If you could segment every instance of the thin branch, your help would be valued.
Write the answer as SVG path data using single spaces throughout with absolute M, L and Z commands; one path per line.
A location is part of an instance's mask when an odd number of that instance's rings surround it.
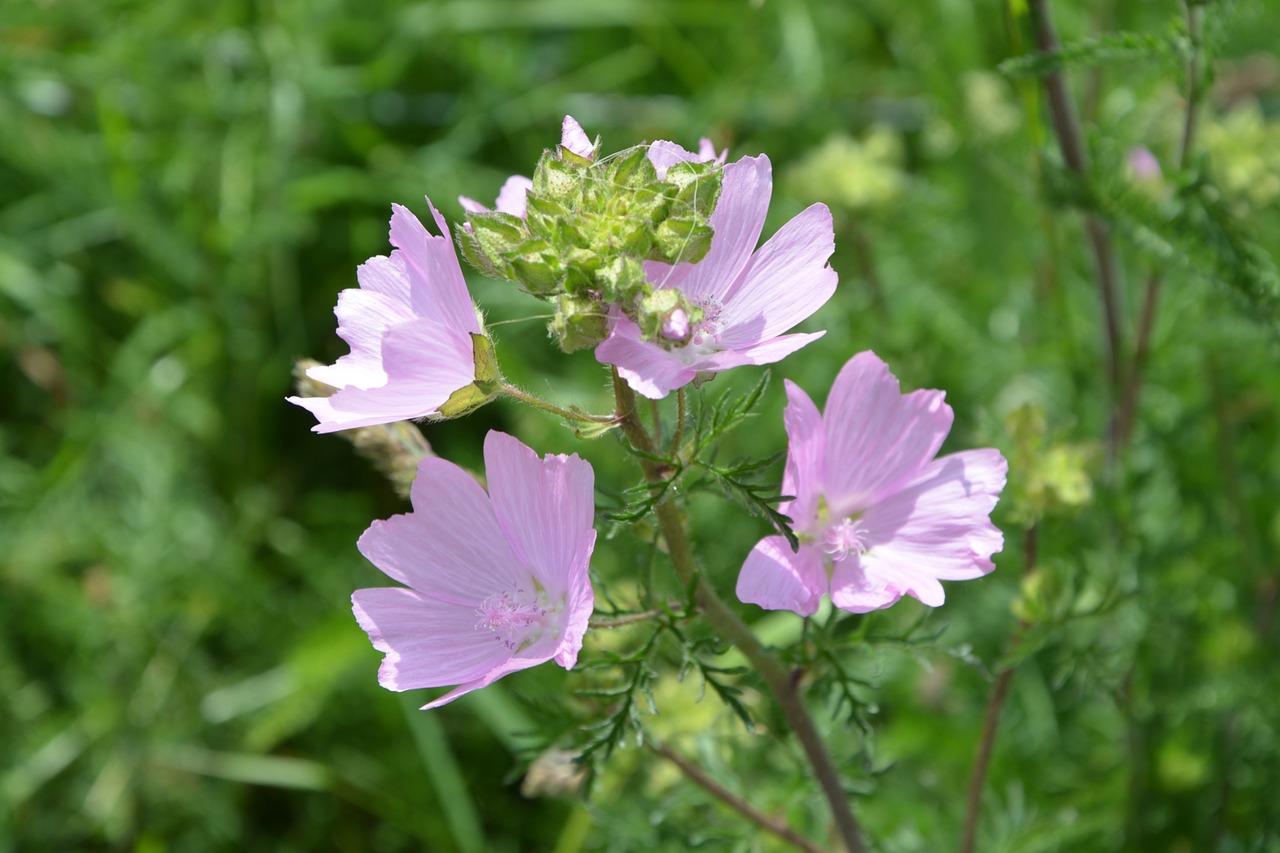
M 784 823 L 760 812 L 743 799 L 719 784 L 698 767 L 666 745 L 649 742 L 651 749 L 675 765 L 693 782 L 740 814 L 760 827 L 795 847 L 808 853 L 825 853 L 822 849 L 790 828 Z
M 1103 316 L 1104 338 L 1107 361 L 1107 376 L 1112 399 L 1118 398 L 1122 385 L 1120 354 L 1122 347 L 1120 328 L 1119 281 L 1115 259 L 1106 224 L 1096 216 L 1085 215 L 1085 231 L 1094 261 Z M 1083 134 L 1061 70 L 1056 70 L 1043 77 L 1055 132 L 1065 164 L 1070 171 L 1082 177 L 1088 177 L 1089 163 Z M 1035 25 L 1037 49 L 1043 53 L 1054 54 L 1062 48 L 1047 7 L 1047 0 L 1030 0 L 1030 8 Z
M 590 629 L 610 629 L 617 628 L 646 621 L 662 615 L 668 611 L 661 609 L 652 609 L 641 612 L 608 618 L 592 618 L 589 623 Z
M 507 383 L 503 382 L 500 388 L 501 394 L 534 407 L 558 416 L 568 421 L 587 424 L 615 424 L 618 419 L 616 415 L 596 415 L 561 407 L 544 400 Z
M 1135 421 L 1143 376 L 1149 352 L 1151 336 L 1162 285 L 1163 271 L 1158 269 L 1149 276 L 1144 293 L 1137 343 L 1115 421 L 1114 435 L 1117 447 L 1123 448 L 1130 438 Z M 1203 7 L 1188 1 L 1184 5 L 1187 30 L 1193 48 L 1187 64 L 1187 90 L 1185 114 L 1179 146 L 1177 168 L 1179 172 L 1185 170 L 1194 146 L 1198 125 L 1199 103 L 1202 93 L 1202 39 Z
M 848 853 L 865 853 L 860 831 L 838 772 L 800 696 L 788 669 L 768 651 L 752 631 L 703 579 L 685 532 L 683 515 L 675 503 L 664 498 L 655 508 L 660 530 L 676 573 L 686 586 L 692 586 L 705 619 L 750 662 L 772 692 L 792 730 L 797 736 L 830 806 L 838 830 Z M 636 416 L 636 396 L 614 368 L 612 372 L 618 415 L 623 432 L 636 448 L 652 455 L 654 449 L 652 440 Z M 662 481 L 662 473 L 656 464 L 641 457 L 638 461 L 650 483 Z
M 982 734 L 969 782 L 966 801 L 965 823 L 959 853 L 972 853 L 975 844 L 982 792 L 985 788 L 986 776 L 995 741 L 998 724 L 1011 685 L 1014 669 L 1011 665 L 1000 672 L 985 710 Z M 1027 530 L 1024 541 L 1024 575 L 1035 567 L 1037 556 L 1037 526 L 1033 525 Z M 1021 619 L 1008 641 L 1009 648 L 1014 648 L 1028 626 Z

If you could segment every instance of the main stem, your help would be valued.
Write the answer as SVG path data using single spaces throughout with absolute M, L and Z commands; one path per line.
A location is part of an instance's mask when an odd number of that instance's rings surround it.
M 1138 402 L 1162 285 L 1163 270 L 1158 269 L 1149 276 L 1144 294 L 1137 343 L 1116 418 L 1115 437 L 1118 448 L 1123 449 L 1130 437 L 1136 417 Z M 1200 79 L 1202 75 L 1202 36 L 1203 8 L 1188 1 L 1184 5 L 1188 35 L 1192 44 L 1192 52 L 1187 64 L 1187 92 L 1185 113 L 1178 154 L 1177 168 L 1180 172 L 1186 169 L 1195 141 L 1201 92 Z
M 1089 213 L 1085 218 L 1085 232 L 1094 260 L 1102 309 L 1108 385 L 1113 403 L 1118 399 L 1122 388 L 1121 344 L 1118 272 L 1107 228 L 1104 221 Z M 1067 169 L 1078 176 L 1087 177 L 1089 162 L 1082 131 L 1062 73 L 1057 69 L 1043 77 L 1056 137 Z M 1047 7 L 1047 0 L 1030 0 L 1030 8 L 1035 27 L 1036 44 L 1040 52 L 1050 54 L 1059 52 L 1061 45 Z M 1114 423 L 1108 430 L 1108 450 L 1114 451 Z
M 865 853 L 860 831 L 836 768 L 798 692 L 797 685 L 784 665 L 766 649 L 752 631 L 703 579 L 685 531 L 683 514 L 672 500 L 664 499 L 655 507 L 659 526 L 676 573 L 684 584 L 694 586 L 696 599 L 704 618 L 750 662 L 773 694 L 791 728 L 798 738 L 831 808 L 836 825 L 848 853 Z M 613 381 L 619 421 L 623 432 L 636 448 L 649 454 L 656 453 L 652 441 L 637 417 L 634 392 L 613 370 Z M 657 483 L 664 478 L 659 464 L 642 458 L 640 463 L 647 480 Z

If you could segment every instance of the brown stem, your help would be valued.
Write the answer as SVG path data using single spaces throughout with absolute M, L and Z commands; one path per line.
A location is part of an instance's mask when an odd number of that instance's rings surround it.
M 999 673 L 994 688 L 986 706 L 982 734 L 969 782 L 966 801 L 965 821 L 959 853 L 972 853 L 975 844 L 981 797 L 991 756 L 993 752 L 997 728 L 1013 677 L 1014 667 L 1007 667 Z M 1024 541 L 1024 574 L 1030 572 L 1036 565 L 1038 536 L 1036 524 L 1027 529 Z M 1008 642 L 1008 647 L 1011 651 L 1020 640 L 1028 627 L 1026 623 L 1020 620 Z
M 767 816 L 753 807 L 745 800 L 717 783 L 701 769 L 664 744 L 649 743 L 651 749 L 674 764 L 693 782 L 740 814 L 763 829 L 795 847 L 808 853 L 823 853 L 822 849 L 788 827 L 785 823 Z
M 702 577 L 685 531 L 683 515 L 675 503 L 665 497 L 655 508 L 660 530 L 675 572 L 686 586 L 693 585 L 703 617 L 750 662 L 773 694 L 788 723 L 800 742 L 828 802 L 839 833 L 848 853 L 865 853 L 860 831 L 838 772 L 802 700 L 787 668 L 770 653 L 750 629 Z M 651 438 L 637 418 L 635 395 L 614 369 L 613 376 L 617 415 L 623 432 L 637 449 L 650 454 L 655 451 Z M 646 478 L 651 482 L 660 482 L 664 475 L 659 464 L 647 459 L 639 459 Z
M 1150 340 L 1162 284 L 1162 270 L 1156 270 L 1148 279 L 1144 294 L 1138 339 L 1116 418 L 1114 433 L 1117 446 L 1123 448 L 1129 440 L 1134 425 L 1144 371 L 1149 352 Z M 1178 155 L 1177 167 L 1180 172 L 1185 169 L 1194 145 L 1198 122 L 1198 104 L 1201 93 L 1201 47 L 1202 7 L 1189 2 L 1184 5 L 1188 34 L 1192 42 L 1192 52 L 1187 65 L 1187 90 L 1186 107 Z
M 1085 215 L 1085 231 L 1094 261 L 1103 316 L 1104 338 L 1107 361 L 1107 378 L 1113 401 L 1118 398 L 1122 383 L 1120 355 L 1121 347 L 1119 292 L 1120 288 L 1117 269 L 1108 231 L 1104 221 L 1093 215 Z M 1056 70 L 1045 76 L 1044 82 L 1055 132 L 1067 169 L 1082 177 L 1088 176 L 1089 162 L 1082 131 L 1062 73 Z M 1047 7 L 1047 0 L 1030 0 L 1030 8 L 1035 25 L 1037 49 L 1046 54 L 1058 53 L 1061 45 Z

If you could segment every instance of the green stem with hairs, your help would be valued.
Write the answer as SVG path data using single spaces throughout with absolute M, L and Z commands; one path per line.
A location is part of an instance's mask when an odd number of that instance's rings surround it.
M 797 681 L 790 672 L 760 641 L 751 630 L 702 577 L 687 536 L 682 512 L 670 498 L 664 498 L 655 508 L 660 530 L 674 568 L 682 583 L 693 588 L 702 615 L 722 637 L 732 643 L 753 666 L 773 695 L 792 730 L 798 738 L 832 811 L 838 832 L 848 853 L 865 853 L 860 831 L 838 772 L 800 696 Z M 637 417 L 635 394 L 614 369 L 612 373 L 619 425 L 633 446 L 647 454 L 656 454 L 652 439 Z M 660 482 L 663 478 L 662 465 L 641 457 L 639 462 L 649 482 Z
M 571 422 L 596 425 L 618 423 L 619 419 L 617 415 L 595 415 L 558 406 L 533 395 L 505 382 L 500 385 L 500 394 L 560 417 Z

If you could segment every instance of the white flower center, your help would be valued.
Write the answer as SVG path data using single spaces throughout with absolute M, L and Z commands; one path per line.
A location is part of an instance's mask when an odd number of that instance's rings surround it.
M 667 334 L 672 340 L 684 340 L 683 345 L 671 349 L 672 354 L 678 357 L 684 364 L 691 365 L 721 350 L 720 339 L 719 317 L 723 307 L 721 301 L 711 298 L 694 301 L 702 310 L 702 318 L 690 326 L 687 315 L 682 311 L 678 312 L 684 316 L 682 334 L 679 338 Z
M 860 520 L 845 518 L 827 526 L 822 535 L 821 544 L 824 552 L 835 562 L 843 561 L 851 554 L 859 554 L 866 551 L 866 541 L 867 530 Z
M 515 590 L 496 593 L 486 598 L 476 609 L 478 619 L 476 627 L 491 630 L 497 640 L 513 651 L 521 649 L 535 642 L 548 625 L 549 617 L 552 613 L 545 596 L 537 587 L 536 583 L 530 583 L 531 591 L 519 586 Z

